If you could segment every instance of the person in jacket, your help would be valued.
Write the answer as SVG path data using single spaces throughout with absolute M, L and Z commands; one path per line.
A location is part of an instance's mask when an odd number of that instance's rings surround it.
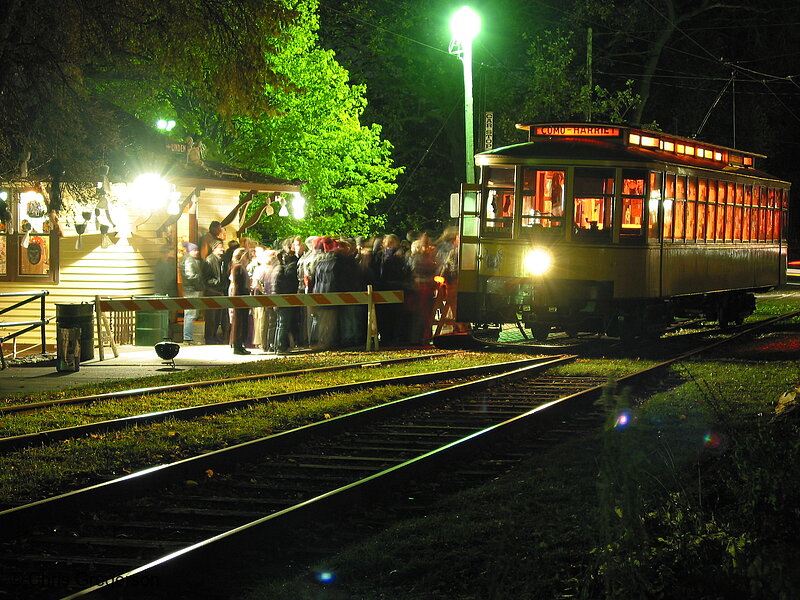
M 211 252 L 206 259 L 205 280 L 205 296 L 226 296 L 228 289 L 228 274 L 224 273 L 222 258 L 226 249 L 220 240 L 212 244 Z M 227 309 L 206 309 L 205 314 L 205 344 L 226 344 L 230 336 L 230 324 Z

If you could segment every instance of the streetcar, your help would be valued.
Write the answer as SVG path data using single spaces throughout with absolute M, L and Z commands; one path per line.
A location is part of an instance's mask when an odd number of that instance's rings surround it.
M 628 126 L 576 123 L 518 124 L 518 128 L 528 131 L 529 141 L 480 153 L 474 158 L 480 170 L 480 184 L 464 185 L 453 208 L 459 219 L 459 250 L 456 319 L 484 329 L 511 322 L 529 329 L 534 338 L 541 341 L 561 330 L 571 337 L 583 332 L 626 338 L 659 335 L 678 318 L 695 317 L 718 322 L 722 328 L 741 322 L 756 308 L 754 295 L 785 283 L 787 266 L 786 227 L 790 184 L 758 169 L 763 155 Z

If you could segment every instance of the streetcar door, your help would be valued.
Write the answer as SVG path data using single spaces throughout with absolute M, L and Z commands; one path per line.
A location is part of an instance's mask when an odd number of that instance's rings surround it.
M 481 186 L 476 184 L 462 184 L 460 198 L 458 261 L 458 278 L 459 292 L 478 292 L 478 287 L 477 269 L 478 265 L 480 216 L 481 202 Z

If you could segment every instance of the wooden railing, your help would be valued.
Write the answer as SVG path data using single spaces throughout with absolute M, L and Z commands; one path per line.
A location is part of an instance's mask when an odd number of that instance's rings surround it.
M 31 321 L 0 321 L 0 329 L 16 327 L 22 328 L 7 335 L 0 336 L 0 369 L 6 369 L 5 354 L 2 345 L 8 340 L 13 340 L 13 348 L 12 355 L 16 358 L 17 348 L 17 337 L 35 329 L 40 327 L 41 335 L 41 340 L 42 354 L 46 353 L 45 327 L 49 322 L 50 318 L 45 318 L 45 298 L 49 295 L 49 291 L 44 290 L 40 291 L 0 293 L 0 298 L 17 297 L 23 297 L 26 298 L 12 305 L 0 310 L 0 317 L 11 311 L 34 301 L 38 298 L 41 302 L 40 319 Z

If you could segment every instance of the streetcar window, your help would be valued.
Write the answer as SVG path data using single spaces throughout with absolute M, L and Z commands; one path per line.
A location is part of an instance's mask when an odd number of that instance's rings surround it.
M 725 232 L 724 239 L 727 241 L 733 241 L 734 219 L 735 186 L 731 181 L 726 184 L 725 227 Z
M 662 182 L 663 174 L 659 172 L 651 172 L 649 179 L 648 223 L 648 239 L 658 241 L 659 235 L 658 213 L 662 197 Z
M 725 182 L 717 181 L 717 208 L 715 234 L 715 241 L 723 241 L 725 237 L 726 189 L 726 185 Z
M 706 237 L 707 196 L 707 180 L 703 179 L 695 180 L 698 186 L 697 191 L 697 205 L 696 228 L 696 237 L 698 241 L 704 241 Z
M 672 240 L 672 235 L 673 213 L 675 194 L 675 175 L 671 174 L 667 174 L 665 181 L 665 196 L 663 205 L 664 209 L 663 226 L 663 236 L 664 240 Z
M 673 237 L 674 241 L 683 240 L 685 232 L 686 192 L 686 178 L 682 176 L 676 177 L 675 196 L 675 203 L 673 209 L 674 230 Z
M 610 169 L 599 169 L 577 168 L 575 172 L 574 193 L 574 227 L 578 235 L 591 235 L 597 232 L 609 233 L 611 229 L 614 191 L 614 171 Z
M 641 236 L 643 229 L 645 189 L 645 174 L 640 172 L 623 171 L 622 188 L 622 204 L 621 209 L 622 213 L 621 228 L 620 235 L 629 238 Z
M 686 198 L 685 233 L 685 239 L 688 241 L 696 239 L 696 231 L 697 191 L 697 177 L 689 177 L 687 181 Z
M 485 169 L 484 174 L 486 183 L 485 222 L 485 233 L 506 237 L 511 237 L 515 202 L 514 187 L 514 167 L 492 167 Z
M 768 211 L 767 206 L 767 196 L 765 187 L 756 187 L 759 209 L 758 236 L 759 241 L 763 242 L 767 241 L 766 228 Z
M 707 198 L 708 202 L 707 207 L 706 230 L 705 238 L 709 241 L 714 241 L 715 237 L 716 217 L 717 205 L 716 207 L 717 195 L 717 184 L 713 179 L 708 182 Z
M 550 170 L 542 171 L 529 168 L 524 168 L 523 173 L 523 182 L 521 218 L 521 225 L 523 230 L 563 228 L 564 196 L 566 172 L 562 170 Z
M 736 191 L 734 213 L 734 228 L 733 239 L 738 241 L 743 239 L 742 234 L 742 227 L 743 205 L 744 199 L 743 184 L 736 184 Z

